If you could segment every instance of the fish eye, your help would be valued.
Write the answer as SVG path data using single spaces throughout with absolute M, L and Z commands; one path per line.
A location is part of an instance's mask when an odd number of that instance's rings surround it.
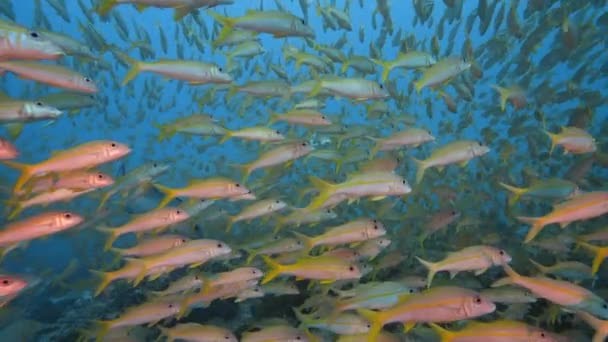
M 300 145 L 303 146 L 307 146 L 307 144 L 308 143 L 304 142 Z
M 282 134 L 280 132 L 280 131 L 279 132 L 278 130 L 274 132 L 278 135 Z
M 476 297 L 475 297 L 474 301 L 476 304 L 480 304 L 482 303 L 482 299 L 478 296 Z
M 371 328 L 371 324 L 367 324 L 367 326 L 366 324 L 367 328 Z
M 327 208 L 326 213 L 330 214 L 331 212 L 332 211 L 328 209 Z
M 224 338 L 228 340 L 229 338 L 230 340 L 230 336 L 224 336 Z
M 182 211 L 178 210 L 177 209 L 176 214 L 180 215 L 178 214 L 181 214 L 181 212 Z
M 223 248 L 223 244 L 220 243 L 218 244 L 217 245 L 218 248 Z
M 325 120 L 327 118 L 324 116 L 320 117 Z
M 301 340 L 301 336 L 297 335 L 299 336 L 296 336 L 296 340 Z
M 220 67 L 218 68 L 219 72 L 223 72 L 223 69 Z
M 169 304 L 169 308 L 173 308 L 173 304 Z
M 380 89 L 383 89 L 385 87 L 381 84 L 379 85 Z
M 103 174 L 98 174 L 98 179 L 103 179 L 104 178 Z
M 111 147 L 116 147 L 116 144 L 115 143 L 111 143 Z
M 543 332 L 541 332 L 540 335 L 543 339 L 544 338 L 546 337 L 546 334 Z
M 355 270 L 353 266 L 350 266 L 349 268 L 349 272 L 350 270 L 351 272 Z
M 376 223 L 374 226 L 375 231 L 376 230 L 378 229 L 378 225 Z
M 602 306 L 603 309 L 608 309 L 608 304 L 604 303 Z
M 241 184 L 237 183 L 236 182 L 235 187 L 240 187 L 240 185 Z
M 402 180 L 402 184 L 404 184 L 405 186 L 406 182 L 405 180 L 404 180 Z
M 452 215 L 456 215 L 456 211 L 452 211 L 451 213 Z
M 157 166 L 156 162 L 155 164 L 154 162 L 153 167 L 156 168 Z
M 478 146 L 482 146 L 481 142 L 477 142 Z
M 41 102 L 36 102 L 36 105 L 42 107 L 44 104 Z
M 499 253 L 501 256 L 504 256 L 505 252 L 502 250 L 500 250 Z
M 88 83 L 92 82 L 92 80 L 88 77 L 84 77 L 84 81 Z
M 181 239 L 181 242 L 184 243 L 186 242 L 186 239 Z
M 305 24 L 305 20 L 303 19 L 301 19 L 301 22 L 304 26 Z
M 30 37 L 34 38 L 38 38 L 40 37 L 38 33 L 34 31 L 33 31 L 29 33 Z
M 64 218 L 69 219 L 73 216 L 69 213 L 65 213 L 67 214 L 64 214 Z
M 302 244 L 300 240 L 296 240 L 298 241 L 296 242 L 299 246 L 300 245 Z
M 414 293 L 414 290 L 413 289 L 409 289 L 409 293 Z
M 5 279 L 2 281 L 2 284 L 7 285 L 10 283 L 9 280 Z

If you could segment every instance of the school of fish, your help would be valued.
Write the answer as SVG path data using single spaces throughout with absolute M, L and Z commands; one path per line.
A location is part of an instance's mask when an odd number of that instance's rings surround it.
M 0 2 L 0 197 L 0 341 L 370 341 L 514 341 L 604 341 L 608 335 L 608 203 L 608 1 L 496 0 L 250 0 L 9 0 Z

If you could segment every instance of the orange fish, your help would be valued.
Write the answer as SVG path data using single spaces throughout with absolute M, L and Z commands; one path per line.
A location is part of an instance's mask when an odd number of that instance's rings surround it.
M 122 158 L 131 152 L 131 149 L 125 145 L 112 141 L 99 140 L 85 143 L 64 151 L 57 152 L 48 159 L 44 161 L 34 164 L 25 164 L 9 161 L 2 161 L 2 163 L 20 171 L 21 175 L 15 184 L 14 188 L 14 192 L 18 192 L 30 178 L 51 173 L 58 173 L 83 169 L 90 169 L 99 165 Z

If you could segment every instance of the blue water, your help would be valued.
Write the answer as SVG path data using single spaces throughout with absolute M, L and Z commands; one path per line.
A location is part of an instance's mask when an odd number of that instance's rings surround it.
M 425 206 L 425 214 L 431 214 L 446 204 L 430 198 L 432 184 L 414 185 L 416 167 L 409 157 L 426 158 L 434 148 L 459 139 L 479 140 L 491 148 L 491 152 L 464 168 L 448 167 L 441 178 L 434 177 L 434 186 L 449 186 L 459 194 L 454 206 L 463 208 L 466 217 L 479 217 L 486 224 L 485 232 L 507 232 L 517 237 L 524 235 L 527 227 L 511 219 L 505 209 L 506 194 L 495 183 L 510 178 L 516 185 L 526 185 L 521 173 L 524 168 L 533 168 L 542 178 L 565 177 L 567 170 L 582 160 L 582 156 L 562 155 L 561 150 L 549 156 L 549 139 L 542 133 L 543 125 L 534 118 L 534 111 L 544 112 L 547 130 L 555 131 L 569 123 L 571 110 L 589 105 L 583 100 L 583 92 L 598 92 L 601 99 L 590 108 L 594 116 L 585 128 L 597 141 L 599 153 L 606 153 L 608 124 L 606 26 L 595 26 L 596 20 L 606 14 L 607 6 L 600 1 L 590 1 L 587 7 L 568 14 L 571 23 L 586 33 L 578 39 L 580 45 L 593 42 L 584 54 L 577 51 L 547 70 L 542 63 L 543 57 L 560 47 L 560 24 L 545 29 L 544 37 L 529 55 L 531 77 L 514 72 L 522 42 L 542 23 L 543 15 L 563 5 L 564 1 L 555 1 L 544 9 L 524 19 L 527 1 L 519 1 L 516 12 L 524 31 L 524 38 L 516 39 L 509 33 L 506 17 L 495 31 L 493 18 L 487 33 L 480 35 L 480 20 L 476 18 L 470 32 L 466 32 L 466 22 L 478 5 L 478 1 L 465 1 L 460 18 L 443 24 L 444 33 L 438 58 L 461 55 L 461 48 L 468 37 L 484 76 L 474 80 L 473 99 L 469 102 L 460 99 L 452 87 L 445 88 L 458 101 L 457 113 L 450 113 L 438 93 L 426 88 L 418 95 L 409 85 L 421 76 L 417 71 L 393 70 L 389 78 L 407 98 L 401 107 L 395 99 L 387 99 L 392 118 L 406 112 L 416 118 L 415 126 L 429 129 L 438 140 L 434 143 L 405 152 L 398 170 L 417 191 L 404 199 L 390 198 L 384 201 L 397 201 L 395 213 L 407 215 L 410 208 Z M 242 116 L 236 115 L 246 96 L 240 95 L 226 101 L 224 91 L 218 91 L 211 102 L 200 105 L 196 100 L 211 90 L 212 86 L 193 86 L 144 72 L 126 86 L 119 85 L 128 70 L 110 52 L 94 50 L 97 57 L 111 68 L 105 69 L 90 60 L 67 57 L 58 62 L 91 77 L 100 86 L 98 106 L 66 115 L 51 123 L 41 122 L 28 124 L 15 143 L 20 152 L 19 162 L 35 163 L 46 159 L 54 152 L 96 139 L 116 140 L 129 145 L 133 151 L 128 157 L 99 168 L 116 178 L 147 161 L 170 162 L 172 169 L 159 179 L 159 183 L 175 187 L 187 185 L 188 180 L 218 176 L 240 179 L 240 172 L 232 164 L 243 164 L 255 160 L 262 150 L 259 145 L 233 139 L 220 146 L 216 137 L 188 137 L 178 134 L 171 139 L 159 141 L 153 123 L 168 123 L 177 118 L 200 112 L 209 113 L 226 128 L 236 129 L 268 123 L 270 110 L 284 112 L 306 97 L 300 96 L 287 101 L 255 99 Z M 68 233 L 33 242 L 3 260 L 2 271 L 42 278 L 42 285 L 2 310 L 12 310 L 7 322 L 26 318 L 44 322 L 50 328 L 38 336 L 61 336 L 69 341 L 70 324 L 61 323 L 62 312 L 75 310 L 66 316 L 83 318 L 73 326 L 81 328 L 121 306 L 118 298 L 89 299 L 91 289 L 84 285 L 73 288 L 56 287 L 49 279 L 60 273 L 74 260 L 78 260 L 77 272 L 69 278 L 74 284 L 90 280 L 88 269 L 110 269 L 112 258 L 100 252 L 103 236 L 88 230 Z M 11 0 L 15 16 L 10 20 L 27 27 L 36 27 L 34 13 L 39 10 L 51 25 L 45 29 L 66 34 L 85 43 L 80 24 L 88 23 L 103 37 L 105 44 L 114 46 L 136 59 L 143 59 L 140 51 L 117 34 L 114 16 L 121 16 L 127 24 L 131 41 L 139 41 L 138 30 L 147 32 L 155 59 L 193 59 L 226 66 L 225 50 L 211 50 L 212 37 L 202 37 L 206 49 L 202 52 L 184 38 L 186 29 L 194 35 L 202 35 L 202 30 L 190 15 L 180 22 L 174 22 L 172 10 L 151 8 L 141 12 L 129 5 L 116 6 L 105 19 L 93 12 L 90 24 L 75 1 L 67 0 L 69 23 L 61 18 L 46 0 Z M 375 14 L 376 30 L 371 24 L 376 1 L 350 2 L 350 18 L 354 30 L 323 31 L 322 18 L 315 13 L 315 2 L 309 1 L 308 25 L 314 29 L 316 44 L 332 45 L 345 34 L 348 40 L 342 52 L 369 57 L 369 46 L 377 43 L 383 24 L 381 14 Z M 239 58 L 242 69 L 234 84 L 278 78 L 268 66 L 269 61 L 285 69 L 294 85 L 312 78 L 306 65 L 296 72 L 293 61 L 286 63 L 281 50 L 285 44 L 316 54 L 301 38 L 276 38 L 262 33 L 260 42 L 267 52 L 246 62 Z M 248 184 L 275 188 L 270 192 L 297 207 L 305 207 L 307 201 L 296 203 L 293 195 L 308 186 L 307 176 L 314 175 L 324 179 L 340 178 L 356 169 L 351 163 L 338 177 L 333 172 L 333 164 L 312 159 L 307 162 L 298 161 L 270 184 L 259 184 L 266 171 L 255 171 Z M 390 5 L 395 34 L 415 37 L 415 50 L 430 52 L 430 44 L 446 11 L 444 1 L 434 1 L 433 15 L 423 24 L 414 22 L 416 14 L 410 1 L 392 1 Z M 352 127 L 366 125 L 370 136 L 382 137 L 394 132 L 389 123 L 390 117 L 369 118 L 364 104 L 329 97 L 322 111 L 332 120 Z M 57 89 L 16 78 L 12 73 L 2 78 L 4 92 L 14 98 L 35 99 Z M 519 85 L 527 90 L 527 107 L 516 110 L 509 103 L 505 112 L 500 111 L 493 84 L 504 86 Z M 233 235 L 225 236 L 222 222 L 202 225 L 203 235 L 235 243 L 250 235 L 249 225 L 237 225 Z M 584 179 L 575 179 L 585 191 L 606 189 L 607 165 L 605 161 L 596 163 Z M 392 216 L 388 225 L 393 242 L 392 250 L 410 247 L 408 226 L 420 227 L 420 220 L 405 224 Z M 274 1 L 251 0 L 213 9 L 232 18 L 244 15 L 248 9 L 277 9 Z M 338 206 L 339 223 L 356 217 L 376 215 L 375 205 L 363 203 Z M 73 210 L 87 216 L 94 212 L 100 196 L 94 194 L 68 203 L 56 204 L 53 208 Z M 485 68 L 488 42 L 507 40 L 508 51 L 489 68 Z M 125 223 L 132 203 L 114 197 L 110 225 Z M 571 96 L 563 102 L 536 92 L 544 81 L 557 93 L 572 89 Z M 394 35 L 388 35 L 383 46 L 376 46 L 386 61 L 396 58 L 400 49 L 391 45 Z M 549 205 L 533 205 L 517 209 L 528 216 L 540 216 L 548 211 Z M 198 14 L 209 32 L 219 32 L 221 27 L 202 9 Z M 11 169 L 1 167 L 0 185 L 10 187 L 17 175 Z M 43 315 L 47 299 L 70 298 L 53 307 L 57 314 Z M 346 145 L 342 153 L 346 154 L 356 147 L 371 148 L 369 140 L 359 139 Z M 225 201 L 219 207 L 234 215 L 245 205 Z M 281 1 L 286 10 L 303 17 L 297 1 Z M 146 288 L 135 291 L 125 286 L 112 293 L 127 296 L 144 293 Z M 578 229 L 596 228 L 606 224 L 606 218 L 579 225 Z M 571 78 L 585 64 L 587 76 L 579 83 L 572 83 Z M 395 272 L 402 274 L 419 267 L 411 259 Z M 500 156 L 506 143 L 516 146 L 505 163 Z M 299 138 L 308 139 L 315 128 L 294 130 Z M 436 247 L 449 249 L 450 235 L 442 235 Z M 166 54 L 161 47 L 159 30 L 163 31 L 169 42 Z M 458 125 L 470 113 L 473 123 L 462 130 Z M 380 81 L 381 67 L 367 79 Z M 275 124 L 285 135 L 290 129 L 286 124 Z M 119 241 L 119 246 L 128 246 L 134 242 L 128 238 Z M 359 42 L 359 27 L 364 27 L 365 41 Z M 527 127 L 513 135 L 510 129 L 519 125 Z M 497 136 L 488 140 L 485 133 L 490 128 Z M 345 1 L 337 0 L 334 6 L 343 10 Z M 531 153 L 530 140 L 534 142 L 539 152 Z M 260 224 L 254 228 L 266 233 L 268 227 Z M 22 215 L 31 215 L 41 209 L 30 209 Z M 504 67 L 507 71 L 500 80 L 497 75 Z M 80 0 L 94 11 L 90 0 Z M 581 261 L 590 265 L 591 259 L 587 255 Z M 473 197 L 479 206 L 467 205 Z M 584 324 L 573 324 L 568 327 L 584 328 Z M 353 76 L 357 73 L 349 68 L 347 75 Z

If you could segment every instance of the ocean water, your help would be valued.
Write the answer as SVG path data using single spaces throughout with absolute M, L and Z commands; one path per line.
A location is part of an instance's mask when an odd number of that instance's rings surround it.
M 13 218 L 8 215 L 21 198 L 12 192 L 19 173 L 11 167 L 0 165 L 1 209 L 0 223 L 3 227 L 50 210 L 69 211 L 83 216 L 86 226 L 23 243 L 2 258 L 2 274 L 21 276 L 30 285 L 0 308 L 0 341 L 71 341 L 99 335 L 100 321 L 116 318 L 127 309 L 159 299 L 151 294 L 194 270 L 214 279 L 213 274 L 243 267 L 252 241 L 271 234 L 279 223 L 283 226 L 278 239 L 293 238 L 293 230 L 313 237 L 357 218 L 373 218 L 382 222 L 392 243 L 375 258 L 361 261 L 372 272 L 342 289 L 370 282 L 397 281 L 408 275 L 426 278 L 427 271 L 415 257 L 439 262 L 448 253 L 481 244 L 505 249 L 513 258 L 510 265 L 521 274 L 539 275 L 530 258 L 548 266 L 563 261 L 578 261 L 591 266 L 594 254 L 575 246 L 577 237 L 603 229 L 607 223 L 604 212 L 577 220 L 564 230 L 553 224 L 543 229 L 532 243 L 523 243 L 530 226 L 515 217 L 545 215 L 568 196 L 523 197 L 514 207 L 507 204 L 510 194 L 498 182 L 525 188 L 540 180 L 561 179 L 579 187 L 581 192 L 607 191 L 608 73 L 608 4 L 604 1 L 388 1 L 389 23 L 377 9 L 384 1 L 254 0 L 196 10 L 176 22 L 173 9 L 153 7 L 140 11 L 130 4 L 117 5 L 104 16 L 98 14 L 96 0 L 2 0 L 0 18 L 34 30 L 42 29 L 66 35 L 89 47 L 93 56 L 67 56 L 46 63 L 62 65 L 90 78 L 98 85 L 94 106 L 65 111 L 58 119 L 28 122 L 18 137 L 10 136 L 8 127 L 0 128 L 0 137 L 10 140 L 20 153 L 14 161 L 27 164 L 42 162 L 57 153 L 94 140 L 118 141 L 132 149 L 127 156 L 94 168 L 117 180 L 147 162 L 170 165 L 163 175 L 109 199 L 101 212 L 97 208 L 108 186 L 75 199 L 29 208 Z M 135 286 L 119 279 L 95 297 L 100 278 L 89 270 L 108 272 L 119 269 L 128 262 L 103 248 L 108 236 L 98 228 L 117 227 L 155 209 L 163 195 L 153 183 L 178 189 L 194 180 L 224 177 L 249 188 L 256 200 L 230 200 L 231 195 L 211 196 L 216 202 L 195 217 L 170 227 L 169 232 L 193 239 L 218 239 L 241 253 L 231 260 L 212 261 L 196 268 L 182 267 Z M 159 126 L 199 113 L 210 114 L 215 124 L 230 130 L 269 125 L 271 112 L 286 113 L 311 94 L 299 94 L 271 97 L 226 92 L 247 82 L 282 79 L 270 66 L 285 72 L 288 86 L 338 76 L 349 78 L 363 77 L 392 92 L 381 101 L 334 95 L 315 97 L 325 105 L 318 110 L 334 124 L 335 133 L 326 127 L 272 123 L 287 139 L 336 152 L 334 161 L 306 157 L 254 172 L 246 179 L 238 165 L 248 164 L 277 146 L 233 138 L 220 144 L 221 136 L 177 134 L 161 140 Z M 291 310 L 316 300 L 329 303 L 338 291 L 326 294 L 329 285 L 285 276 L 300 289 L 300 294 L 246 299 L 235 304 L 233 297 L 215 300 L 209 307 L 198 307 L 179 320 L 170 316 L 151 328 L 142 323 L 128 338 L 139 341 L 156 340 L 161 328 L 187 322 L 223 326 L 242 339 L 250 329 L 279 324 L 305 329 Z M 313 225 L 282 224 L 282 218 L 314 201 L 312 176 L 334 183 L 344 183 L 368 164 L 380 168 L 391 158 L 397 164 L 390 170 L 407 181 L 413 191 L 396 196 L 368 195 L 330 206 L 336 217 Z M 281 9 L 303 19 L 315 38 L 258 36 L 264 53 L 227 62 L 231 47 L 213 48 L 223 27 L 209 12 L 237 19 L 252 10 L 269 11 Z M 374 72 L 367 75 L 351 68 L 341 73 L 342 63 L 332 62 L 312 44 L 333 47 L 347 56 L 390 61 L 407 52 L 420 51 L 439 61 L 450 57 L 469 66 L 449 79 L 417 91 L 413 86 L 429 68 L 395 68 L 383 82 L 381 65 L 374 64 Z M 477 318 L 485 323 L 507 318 L 537 326 L 567 341 L 591 340 L 594 330 L 565 306 L 543 299 L 526 307 L 500 304 L 499 311 Z M 120 52 L 140 61 L 187 60 L 214 63 L 234 79 L 230 84 L 193 84 L 144 71 L 126 85 L 121 84 L 129 68 L 120 58 Z M 458 140 L 473 140 L 489 147 L 489 152 L 473 158 L 466 166 L 450 165 L 441 172 L 429 167 L 420 183 L 415 180 L 419 163 L 440 147 Z M 11 98 L 34 101 L 62 89 L 5 72 L 2 77 L 2 91 Z M 435 141 L 368 156 L 379 139 L 412 127 L 430 131 Z M 549 133 L 576 126 L 594 138 L 594 151 L 567 154 L 559 145 L 552 153 Z M 478 276 L 463 271 L 450 282 L 446 272 L 439 273 L 433 283 L 483 290 L 505 275 L 499 265 Z M 228 220 L 256 201 L 277 198 L 293 208 L 235 224 L 230 234 L 225 232 Z M 283 54 L 288 46 L 327 59 L 328 71 L 304 65 L 299 68 Z M 316 6 L 333 6 L 346 14 L 353 30 L 329 28 Z M 421 324 L 409 334 L 391 325 L 384 328 L 400 340 L 437 341 L 428 325 Z M 606 298 L 605 266 L 593 278 L 567 280 Z M 124 249 L 168 233 L 120 237 L 113 246 Z M 521 90 L 502 110 L 496 86 Z M 338 340 L 342 335 L 312 326 L 310 330 L 321 340 Z M 251 264 L 267 273 L 271 268 L 258 257 Z M 186 196 L 179 196 L 170 206 L 184 206 L 190 202 Z M 389 109 L 381 114 L 369 110 L 380 103 Z M 460 330 L 462 323 L 444 324 L 447 329 Z M 454 99 L 455 109 L 449 109 L 444 96 Z M 357 249 L 364 241 L 340 244 Z M 66 173 L 50 173 L 60 180 Z M 323 306 L 313 303 L 313 312 Z

